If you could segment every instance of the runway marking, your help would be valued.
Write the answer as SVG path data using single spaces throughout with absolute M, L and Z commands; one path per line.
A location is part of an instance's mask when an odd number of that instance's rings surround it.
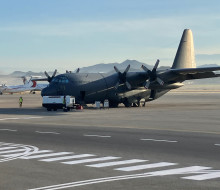
M 19 118 L 22 119 L 42 119 L 44 117 L 26 117 L 24 118 Z
M 120 165 L 129 164 L 136 163 L 145 162 L 149 160 L 146 160 L 132 159 L 130 160 L 117 161 L 113 162 L 101 163 L 97 164 L 87 165 L 86 166 L 99 168 L 113 166 Z
M 12 150 L 4 151 L 0 151 L 0 155 L 9 153 L 18 152 L 25 151 L 25 149 L 23 148 L 21 149 Z
M 196 166 L 193 166 L 189 167 L 181 168 L 166 170 L 164 170 L 152 172 L 138 174 L 128 175 L 117 176 L 111 177 L 99 178 L 74 182 L 67 183 L 55 185 L 47 186 L 38 188 L 28 189 L 31 190 L 53 190 L 66 189 L 66 188 L 82 186 L 88 185 L 101 183 L 108 182 L 118 181 L 132 179 L 145 178 L 149 177 L 164 176 L 171 175 L 190 174 L 195 173 L 199 171 L 205 171 L 208 169 L 210 169 L 210 167 Z
M 84 134 L 84 136 L 89 137 L 94 137 L 107 138 L 111 138 L 111 136 L 107 136 L 97 135 L 92 135 Z
M 0 149 L 1 150 L 5 150 L 18 148 L 16 147 L 3 147 L 1 148 Z
M 20 118 L 14 117 L 16 118 L 0 118 L 0 121 L 13 120 L 20 120 L 25 119 L 23 120 L 34 119 L 40 119 L 44 117 L 26 117 Z
M 220 146 L 220 144 L 215 144 L 215 146 Z
M 46 157 L 50 157 L 59 155 L 63 155 L 72 154 L 72 152 L 59 152 L 57 153 L 44 154 L 36 155 L 32 156 L 32 155 L 24 157 L 21 157 L 21 159 L 32 159 Z
M 81 154 L 79 155 L 74 155 L 70 156 L 58 157 L 46 159 L 39 160 L 39 161 L 50 162 L 64 160 L 78 158 L 83 158 L 92 156 L 96 156 L 92 154 Z
M 35 131 L 36 133 L 45 134 L 57 134 L 57 135 L 61 133 L 55 132 L 47 132 L 39 131 Z
M 9 129 L 0 129 L 0 131 L 6 131 L 17 132 L 17 130 Z
M 0 121 L 9 120 L 18 120 L 20 118 L 1 118 Z
M 164 140 L 162 140 L 158 139 L 160 140 L 156 139 L 141 139 L 139 140 L 145 141 L 149 141 L 162 142 L 175 143 L 179 141 Z
M 23 153 L 17 153 L 19 154 L 15 153 L 17 154 L 11 154 L 1 155 L 4 157 L 14 157 L 17 156 L 15 157 L 22 156 L 23 156 Z M 40 151 L 38 151 L 36 152 L 30 154 L 33 155 L 41 153 L 52 152 L 52 150 L 42 150 Z
M 161 162 L 157 163 L 143 165 L 140 165 L 127 167 L 119 168 L 118 168 L 114 170 L 125 171 L 134 171 L 146 169 L 155 168 L 168 166 L 177 165 L 177 163 Z
M 70 165 L 77 164 L 78 164 L 90 162 L 102 161 L 109 160 L 118 159 L 122 157 L 117 157 L 109 156 L 107 157 L 96 158 L 90 159 L 79 160 L 73 161 L 63 162 L 61 163 L 68 164 L 72 164 Z
M 7 154 L 7 157 L 5 158 L 0 159 L 0 162 L 4 162 L 13 160 L 17 159 L 21 156 L 26 156 L 36 152 L 39 150 L 38 148 L 30 145 L 15 144 L 11 143 L 6 143 L 0 142 L 0 146 L 3 146 L 4 149 L 5 146 L 14 147 L 12 148 L 16 147 L 18 149 L 14 150 L 12 150 L 8 149 L 11 151 L 2 151 L 0 152 L 1 154 L 0 156 L 5 157 Z M 14 152 L 15 152 L 15 154 L 10 154 Z M 21 152 L 22 153 L 17 153 L 17 152 Z
M 187 177 L 181 177 L 184 179 L 188 179 L 192 180 L 201 181 L 211 179 L 220 178 L 220 171 L 215 171 L 213 172 L 204 174 L 191 176 Z

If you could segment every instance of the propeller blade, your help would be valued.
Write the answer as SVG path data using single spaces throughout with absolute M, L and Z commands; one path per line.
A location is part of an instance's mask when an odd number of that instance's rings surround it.
M 120 84 L 120 82 L 117 82 L 115 86 L 115 89 L 119 89 L 118 88 Z
M 55 69 L 54 74 L 53 72 L 52 78 L 54 78 L 57 72 L 57 69 Z
M 120 72 L 116 66 L 114 66 L 115 71 L 118 73 L 120 73 Z
M 152 71 L 152 72 L 156 72 L 158 66 L 160 61 L 158 58 L 157 61 Z
M 145 85 L 145 88 L 148 89 L 150 85 L 151 81 L 150 83 L 150 80 L 148 80 Z
M 164 85 L 164 81 L 158 77 L 156 79 L 158 83 L 162 86 Z
M 129 89 L 130 91 L 131 87 L 130 83 L 126 81 L 125 83 L 128 89 Z
M 45 71 L 46 72 L 44 72 L 47 78 L 50 78 L 49 74 Z
M 76 73 L 79 73 L 80 69 L 79 67 L 76 71 Z
M 141 67 L 144 71 L 148 72 L 149 70 L 146 66 L 142 65 Z
M 130 68 L 130 63 L 125 70 L 124 73 L 127 73 L 128 72 Z

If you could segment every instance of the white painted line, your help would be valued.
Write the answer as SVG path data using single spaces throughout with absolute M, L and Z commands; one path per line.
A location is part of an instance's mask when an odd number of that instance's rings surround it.
M 118 159 L 121 157 L 116 157 L 108 156 L 110 157 L 105 157 L 97 158 L 89 159 L 79 160 L 73 161 L 63 162 L 61 163 L 68 164 L 72 164 L 70 165 L 77 164 L 86 163 L 91 162 L 102 161 L 109 160 Z
M 74 155 L 70 156 L 58 157 L 46 159 L 39 160 L 41 161 L 48 162 L 50 162 L 56 161 L 65 160 L 77 158 L 84 158 L 85 157 L 96 156 L 92 154 L 81 154 L 79 155 Z
M 18 152 L 24 151 L 25 152 L 27 150 L 23 149 L 16 149 L 16 150 L 2 151 L 0 151 L 0 155 L 9 153 Z
M 3 147 L 1 148 L 0 149 L 1 150 L 5 150 L 18 148 L 16 147 Z
M 137 163 L 149 161 L 147 160 L 132 159 L 130 160 L 117 161 L 111 162 L 103 163 L 88 165 L 86 166 L 99 168 L 106 167 L 120 165 L 128 164 Z
M 18 120 L 20 118 L 1 118 L 0 121 L 9 120 Z
M 20 159 L 32 159 L 46 157 L 50 157 L 54 156 L 63 155 L 72 154 L 72 152 L 59 152 L 57 153 L 43 154 L 31 156 L 23 157 Z
M 61 134 L 57 132 L 47 132 L 39 131 L 35 131 L 36 133 L 45 134 Z
M 203 171 L 210 169 L 211 169 L 211 167 L 197 166 L 192 166 L 188 167 L 181 168 L 171 169 L 158 171 L 150 172 L 148 173 L 151 174 L 153 176 L 160 176 L 175 175 L 190 174 Z
M 1 155 L 4 157 L 12 157 L 23 156 L 23 153 L 17 153 L 15 154 L 11 154 Z M 40 151 L 39 151 L 32 153 L 29 155 L 28 156 L 42 153 L 51 152 L 53 151 L 51 150 L 42 150 Z
M 90 135 L 84 134 L 84 136 L 89 137 L 94 137 L 107 138 L 111 138 L 111 136 L 107 136 L 97 135 Z
M 6 131 L 17 132 L 17 130 L 9 129 L 0 129 L 2 131 Z
M 23 118 L 0 118 L 0 121 L 11 120 L 16 120 L 27 119 L 25 120 L 30 119 L 40 119 L 44 117 L 25 117 Z
M 211 179 L 220 178 L 220 172 L 217 172 L 213 171 L 215 172 L 210 172 L 205 174 L 197 175 L 186 177 L 181 177 L 184 179 L 188 179 L 192 180 L 201 181 Z M 206 172 L 205 170 L 204 172 Z
M 215 144 L 215 146 L 220 146 L 220 144 Z
M 40 119 L 44 117 L 26 117 L 24 118 L 19 118 L 22 119 Z
M 160 142 L 164 142 L 175 143 L 179 141 L 164 140 L 152 139 L 151 139 L 141 139 L 139 140 L 146 141 L 151 141 Z
M 119 176 L 102 178 L 93 179 L 80 181 L 67 183 L 55 185 L 47 186 L 38 188 L 30 189 L 28 190 L 54 190 L 65 189 L 73 187 L 85 186 L 86 185 L 97 184 L 107 182 L 119 181 L 131 179 L 145 178 L 157 176 L 162 176 L 160 175 L 165 173 L 162 172 L 167 171 L 165 174 L 165 175 L 174 175 L 191 173 L 199 171 L 206 169 L 209 169 L 209 167 L 195 166 L 190 166 L 192 167 L 180 168 L 176 169 L 159 171 L 146 173 Z
M 133 171 L 146 169 L 155 168 L 168 166 L 177 165 L 177 163 L 161 162 L 157 163 L 143 165 L 140 165 L 127 167 L 119 168 L 118 168 L 114 170 L 125 171 Z

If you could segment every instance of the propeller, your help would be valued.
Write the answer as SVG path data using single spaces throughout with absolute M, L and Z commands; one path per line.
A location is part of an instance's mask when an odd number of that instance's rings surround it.
M 115 71 L 118 73 L 118 77 L 119 79 L 115 86 L 115 89 L 119 89 L 118 88 L 120 84 L 125 84 L 128 89 L 131 89 L 131 85 L 130 84 L 127 80 L 127 74 L 130 68 L 130 66 L 129 64 L 123 73 L 122 74 L 116 66 L 114 66 Z
M 80 69 L 81 68 L 78 68 L 75 73 L 79 73 Z
M 148 69 L 148 68 L 143 65 L 142 64 L 142 69 L 147 72 L 147 73 L 149 77 L 150 78 L 146 81 L 145 88 L 149 89 L 147 88 L 149 88 L 151 83 L 155 81 L 156 81 L 162 86 L 164 85 L 164 81 L 157 76 L 157 68 L 159 64 L 160 60 L 158 59 L 152 70 L 152 71 Z
M 55 76 L 57 72 L 56 68 L 52 76 L 49 75 L 46 71 L 44 72 L 47 78 L 47 81 L 50 83 Z

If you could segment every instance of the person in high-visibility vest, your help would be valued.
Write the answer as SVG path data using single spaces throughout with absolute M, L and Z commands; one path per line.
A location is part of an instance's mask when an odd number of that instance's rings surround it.
M 21 108 L 22 107 L 23 99 L 21 96 L 19 99 L 19 107 Z
M 64 96 L 63 100 L 63 104 L 65 108 L 66 106 L 66 96 Z

